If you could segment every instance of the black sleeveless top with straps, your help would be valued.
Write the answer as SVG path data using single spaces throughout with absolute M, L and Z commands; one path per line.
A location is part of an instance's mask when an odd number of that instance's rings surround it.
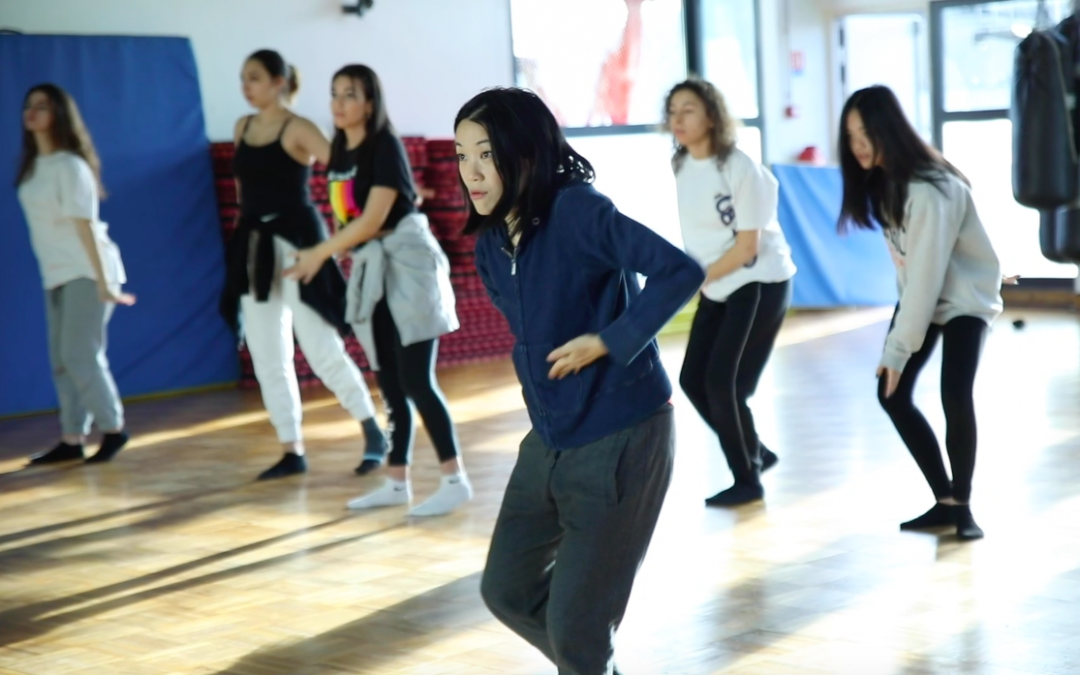
M 266 145 L 254 146 L 247 143 L 246 134 L 251 121 L 249 116 L 244 126 L 234 155 L 234 174 L 240 185 L 241 214 L 236 231 L 226 250 L 226 283 L 221 302 L 221 312 L 233 330 L 240 330 L 239 298 L 253 290 L 257 301 L 268 300 L 276 267 L 273 237 L 281 237 L 298 249 L 310 248 L 329 238 L 326 224 L 311 200 L 309 189 L 310 167 L 296 161 L 284 148 L 281 140 L 292 117 L 286 119 L 276 140 Z M 300 284 L 300 299 L 342 332 L 346 333 L 350 330 L 345 318 L 345 279 L 333 259 L 327 261 L 310 284 Z M 254 279 L 250 279 L 248 269 L 251 232 L 259 233 L 254 259 Z
M 246 136 L 251 120 L 250 116 L 240 136 L 240 141 L 235 152 L 233 166 L 235 176 L 242 186 L 242 212 L 246 215 L 260 217 L 277 212 L 294 211 L 311 205 L 309 186 L 311 171 L 309 167 L 299 163 L 283 148 L 282 139 L 291 119 L 285 121 L 276 140 L 265 145 L 254 146 L 247 143 Z

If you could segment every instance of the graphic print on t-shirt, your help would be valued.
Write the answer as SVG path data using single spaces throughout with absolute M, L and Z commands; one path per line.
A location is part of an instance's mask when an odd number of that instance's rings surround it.
M 758 230 L 757 259 L 704 286 L 703 295 L 714 302 L 723 302 L 736 290 L 748 283 L 775 283 L 791 279 L 795 272 L 790 249 L 778 220 L 779 184 L 769 170 L 735 147 L 724 162 L 719 164 L 714 156 L 696 160 L 688 155 L 675 176 L 681 229 L 686 250 L 702 267 L 712 265 L 735 247 L 740 232 Z
M 733 234 L 737 234 L 738 230 L 736 224 L 736 213 L 732 195 L 726 195 L 721 193 L 714 196 L 717 212 L 723 225 L 731 228 Z M 758 259 L 756 255 L 743 266 L 749 268 L 754 266 Z
M 903 239 L 903 233 L 901 228 L 893 227 L 884 228 L 888 242 L 902 258 L 906 257 L 906 248 Z
M 354 193 L 354 182 L 357 170 L 355 165 L 345 172 L 335 172 L 331 171 L 327 173 L 329 202 L 337 223 L 342 226 L 361 216 L 363 212 L 362 207 L 356 204 Z
M 733 198 L 731 195 L 717 194 L 715 197 L 716 208 L 722 223 L 726 226 L 734 228 L 734 224 L 736 219 L 736 214 L 733 202 Z

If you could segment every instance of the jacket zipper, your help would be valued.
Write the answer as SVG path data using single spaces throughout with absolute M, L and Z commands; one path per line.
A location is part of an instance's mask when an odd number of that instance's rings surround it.
M 517 259 L 518 251 L 518 247 L 515 245 L 512 250 L 507 250 L 506 246 L 500 249 L 510 258 L 511 262 L 511 275 L 516 277 Z
M 511 276 L 515 278 L 513 282 L 516 293 L 516 298 L 518 305 L 518 313 L 519 330 L 521 335 L 525 336 L 523 300 L 520 280 L 516 279 L 517 261 L 519 250 L 519 245 L 514 245 L 509 251 L 507 247 L 500 247 L 504 254 L 510 259 L 511 265 Z M 539 404 L 539 400 L 535 392 L 535 384 L 532 380 L 531 376 L 528 372 L 528 367 L 529 359 L 527 341 L 522 347 L 526 368 L 524 375 L 528 380 L 527 386 L 531 397 Z M 541 418 L 546 418 L 546 413 L 541 407 L 538 411 Z

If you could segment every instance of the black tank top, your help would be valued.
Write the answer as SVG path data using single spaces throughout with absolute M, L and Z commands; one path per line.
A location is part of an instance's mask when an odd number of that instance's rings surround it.
M 292 118 L 287 118 L 276 140 L 266 145 L 254 146 L 247 143 L 246 134 L 251 121 L 250 116 L 244 126 L 234 157 L 234 173 L 241 186 L 241 209 L 245 216 L 261 216 L 273 213 L 292 212 L 312 206 L 309 189 L 310 167 L 299 163 L 288 154 L 281 143 L 285 130 Z
M 280 142 L 291 118 L 286 120 L 276 141 L 262 146 L 250 146 L 244 138 L 251 121 L 248 117 L 234 155 L 234 174 L 240 183 L 241 213 L 236 232 L 227 245 L 226 283 L 221 302 L 221 312 L 234 330 L 239 330 L 239 299 L 253 290 L 256 301 L 265 302 L 269 297 L 276 268 L 273 237 L 282 237 L 298 249 L 311 248 L 328 237 L 326 224 L 311 200 L 308 185 L 311 169 L 293 159 Z M 328 259 L 311 283 L 300 284 L 300 299 L 345 335 L 351 329 L 345 319 L 345 280 L 333 259 Z M 249 278 L 249 248 L 253 231 L 259 233 L 254 258 L 254 278 Z

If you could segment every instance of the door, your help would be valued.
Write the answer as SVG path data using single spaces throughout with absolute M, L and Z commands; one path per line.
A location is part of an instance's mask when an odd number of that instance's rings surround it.
M 839 21 L 839 43 L 841 47 L 841 89 L 845 100 L 854 92 L 871 85 L 886 85 L 896 93 L 908 118 L 919 133 L 929 141 L 932 136 L 930 109 L 930 90 L 925 56 L 927 49 L 923 15 L 915 13 L 897 14 L 860 14 L 843 17 Z

